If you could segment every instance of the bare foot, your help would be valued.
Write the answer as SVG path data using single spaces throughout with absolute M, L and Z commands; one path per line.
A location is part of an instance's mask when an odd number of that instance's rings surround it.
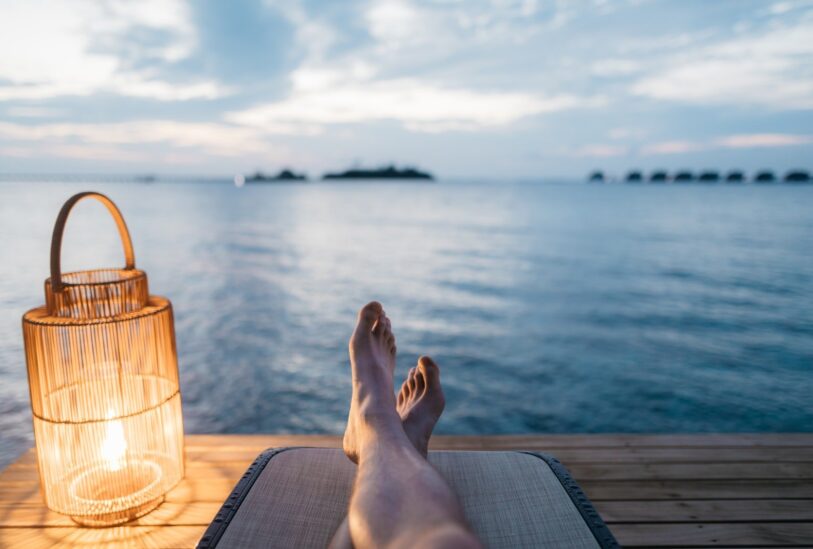
M 380 436 L 403 437 L 404 432 L 396 409 L 393 385 L 396 349 L 394 336 L 391 330 L 391 325 L 380 303 L 374 301 L 367 304 L 360 310 L 356 327 L 349 343 L 349 350 L 352 374 L 352 394 L 347 426 L 343 440 L 343 448 L 348 458 L 357 463 L 363 446 L 373 432 Z
M 426 458 L 428 450 L 428 443 L 435 425 L 442 414 L 445 404 L 445 399 L 441 386 L 439 368 L 430 357 L 422 356 L 418 361 L 418 365 L 410 370 L 397 398 L 397 410 L 402 422 L 403 429 L 415 448 Z

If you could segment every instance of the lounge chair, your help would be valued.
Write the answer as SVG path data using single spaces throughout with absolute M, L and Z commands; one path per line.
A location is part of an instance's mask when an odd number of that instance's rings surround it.
M 439 451 L 429 453 L 429 459 L 459 496 L 469 523 L 487 548 L 551 547 L 562 548 L 618 547 L 617 543 L 596 511 L 565 468 L 556 459 L 541 453 L 513 451 L 509 452 Z M 326 547 L 345 516 L 356 468 L 339 449 L 295 448 L 266 449 L 249 467 L 200 540 L 198 548 L 273 548 Z

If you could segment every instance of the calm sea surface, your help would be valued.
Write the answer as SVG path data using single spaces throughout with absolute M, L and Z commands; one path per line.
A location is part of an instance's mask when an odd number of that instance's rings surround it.
M 20 322 L 21 314 L 44 301 L 41 284 L 47 276 L 50 235 L 59 206 L 74 192 L 91 188 L 107 193 L 124 211 L 135 245 L 137 265 L 148 272 L 152 292 L 168 296 L 174 302 L 186 432 L 342 432 L 350 389 L 346 348 L 357 308 L 374 298 L 383 302 L 398 336 L 398 377 L 402 377 L 420 354 L 431 354 L 440 364 L 448 403 L 438 433 L 813 431 L 813 186 L 758 185 L 605 185 L 461 181 L 436 183 L 318 183 L 237 188 L 224 184 L 82 184 L 0 183 L 0 466 L 33 443 Z M 100 206 L 86 201 L 77 207 L 66 231 L 65 270 L 122 264 L 113 224 Z

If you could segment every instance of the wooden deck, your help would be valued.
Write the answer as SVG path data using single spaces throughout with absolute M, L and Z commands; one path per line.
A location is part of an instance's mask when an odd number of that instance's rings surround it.
M 432 448 L 490 450 L 523 449 L 544 451 L 553 454 L 566 464 L 623 546 L 764 547 L 813 546 L 813 434 L 762 434 L 758 435 L 590 435 L 434 437 Z M 187 476 L 156 511 L 126 526 L 103 529 L 79 528 L 66 517 L 46 510 L 41 500 L 33 451 L 27 452 L 0 474 L 0 547 L 24 547 L 28 549 L 58 546 L 94 547 L 193 547 L 245 469 L 263 448 L 281 446 L 338 446 L 338 436 L 243 435 L 193 435 L 187 437 Z

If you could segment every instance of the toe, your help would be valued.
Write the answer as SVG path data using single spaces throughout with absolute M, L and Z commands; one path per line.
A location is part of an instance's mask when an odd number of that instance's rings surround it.
M 408 399 L 411 393 L 408 383 L 408 379 L 405 379 L 402 385 L 401 389 L 399 393 L 399 398 L 402 394 L 404 398 L 404 400 Z
M 370 332 L 383 313 L 383 307 L 378 301 L 372 301 L 360 309 L 358 316 L 358 328 L 363 329 Z
M 390 333 L 389 328 L 389 320 L 386 315 L 386 313 L 382 310 L 380 315 L 373 329 L 373 334 L 385 340 L 387 336 Z
M 419 358 L 418 365 L 419 370 L 423 373 L 425 379 L 428 385 L 436 384 L 439 380 L 439 368 L 431 358 L 427 356 L 423 356 Z
M 414 368 L 410 369 L 409 374 L 407 379 L 407 383 L 411 391 L 414 392 L 416 387 L 415 375 L 416 369 L 413 367 Z
M 425 376 L 424 376 L 423 372 L 419 370 L 415 375 L 416 385 L 416 392 L 419 394 L 423 392 L 426 386 Z

